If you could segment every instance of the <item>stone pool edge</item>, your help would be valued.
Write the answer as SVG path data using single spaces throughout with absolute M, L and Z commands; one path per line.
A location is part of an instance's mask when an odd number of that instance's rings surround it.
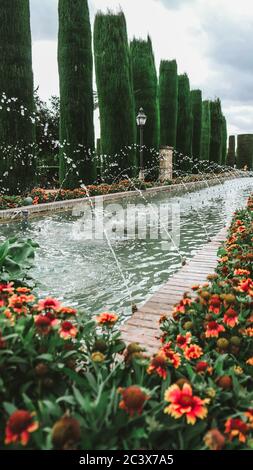
M 28 213 L 28 217 L 35 217 L 47 215 L 51 213 L 67 211 L 82 205 L 89 205 L 91 201 L 95 203 L 95 201 L 114 201 L 123 198 L 131 198 L 140 194 L 139 190 L 125 192 L 113 193 L 104 195 L 92 196 L 90 199 L 86 198 L 74 199 L 62 201 L 58 201 L 47 203 L 30 206 L 26 206 L 10 209 L 0 210 L 0 223 L 5 223 L 22 219 L 22 212 L 25 211 Z M 179 192 L 185 192 L 198 190 L 221 184 L 230 180 L 247 177 L 248 175 L 234 175 L 230 176 L 225 176 L 216 177 L 212 179 L 204 181 L 199 181 L 162 186 L 145 189 L 144 194 L 157 194 L 160 192 L 167 192 L 171 194 L 176 194 Z

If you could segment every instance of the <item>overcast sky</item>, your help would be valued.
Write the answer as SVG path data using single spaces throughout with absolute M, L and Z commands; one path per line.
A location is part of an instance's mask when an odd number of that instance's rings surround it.
M 105 10 L 109 8 L 117 11 L 120 5 L 125 14 L 127 20 L 129 39 L 134 36 L 145 38 L 148 33 L 152 39 L 158 70 L 160 60 L 177 58 L 179 73 L 188 72 L 192 88 L 201 88 L 205 99 L 221 98 L 224 112 L 227 119 L 230 134 L 253 132 L 253 54 L 252 50 L 253 28 L 253 15 L 252 0 L 93 0 L 89 0 L 92 24 L 97 10 Z M 53 94 L 59 94 L 57 63 L 57 6 L 58 0 L 30 0 L 32 21 L 33 49 L 33 63 L 36 87 L 39 85 L 40 95 L 43 99 L 47 99 Z

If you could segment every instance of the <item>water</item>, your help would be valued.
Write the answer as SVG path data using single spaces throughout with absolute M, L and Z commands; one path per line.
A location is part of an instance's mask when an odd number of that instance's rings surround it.
M 87 240 L 86 223 L 80 225 L 80 217 L 68 212 L 30 221 L 27 227 L 18 222 L 0 226 L 0 240 L 2 241 L 7 237 L 18 235 L 31 238 L 39 243 L 40 247 L 37 251 L 35 267 L 30 272 L 40 283 L 37 289 L 41 297 L 50 295 L 61 299 L 65 305 L 75 306 L 88 315 L 106 310 L 118 312 L 123 318 L 131 314 L 131 304 L 128 291 L 125 286 L 114 257 L 105 240 Z M 148 202 L 157 205 L 180 207 L 180 245 L 178 250 L 173 246 L 169 248 L 162 239 L 127 239 L 116 232 L 109 231 L 111 242 L 121 268 L 127 281 L 133 302 L 139 304 L 143 302 L 173 274 L 181 267 L 182 258 L 191 258 L 207 241 L 208 237 L 212 237 L 229 221 L 234 210 L 245 205 L 246 198 L 253 190 L 253 178 L 247 178 L 229 181 L 224 184 L 204 189 L 193 193 L 172 197 L 165 193 L 151 197 L 143 193 Z M 139 216 L 143 217 L 148 209 L 142 196 L 131 199 L 131 204 L 139 204 Z M 170 232 L 167 220 L 160 220 L 160 227 Z M 123 224 L 119 217 L 115 225 Z M 133 212 L 129 211 L 132 218 Z

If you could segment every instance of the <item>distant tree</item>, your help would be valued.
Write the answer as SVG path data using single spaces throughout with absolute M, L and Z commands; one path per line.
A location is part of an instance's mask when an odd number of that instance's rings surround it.
M 93 156 L 94 146 L 93 101 L 93 68 L 91 28 L 88 4 L 87 0 L 59 0 L 59 24 L 58 47 L 58 57 L 60 84 L 60 141 L 63 147 L 60 153 L 60 180 L 64 187 L 71 188 L 78 187 L 81 180 L 85 183 L 92 183 L 96 177 L 96 170 Z
M 133 75 L 133 83 L 135 103 L 135 114 L 137 115 L 141 107 L 143 108 L 147 116 L 147 120 L 144 131 L 144 143 L 147 148 L 144 152 L 144 165 L 146 170 L 148 170 L 147 179 L 157 179 L 159 172 L 159 159 L 156 153 L 159 149 L 160 134 L 159 129 L 158 85 L 157 75 L 154 56 L 151 39 L 148 35 L 147 40 L 135 39 L 131 42 L 130 47 Z
M 201 155 L 200 159 L 203 160 L 209 161 L 210 148 L 211 126 L 211 125 L 210 102 L 206 100 L 207 101 L 203 101 L 202 106 L 202 122 L 201 143 Z
M 174 148 L 176 147 L 177 130 L 178 106 L 178 85 L 177 64 L 176 60 L 167 61 L 163 60 L 160 64 L 159 92 L 160 114 L 160 142 L 161 146 L 170 146 Z
M 116 14 L 109 12 L 106 15 L 100 12 L 96 15 L 94 27 L 94 46 L 97 88 L 100 115 L 101 135 L 101 152 L 107 156 L 110 163 L 109 173 L 111 178 L 115 178 L 121 173 L 126 173 L 130 176 L 135 175 L 136 159 L 136 152 L 126 147 L 136 144 L 136 127 L 132 72 L 129 47 L 128 42 L 126 22 L 123 12 Z
M 240 134 L 242 135 L 238 135 L 237 146 L 237 167 L 240 169 L 244 169 L 245 167 L 249 170 L 253 170 L 253 134 Z
M 223 114 L 222 119 L 222 164 L 224 165 L 226 164 L 227 156 L 227 124 L 225 116 Z
M 210 161 L 215 162 L 222 165 L 222 157 L 223 135 L 223 118 L 220 99 L 215 100 L 210 102 L 211 120 L 211 127 L 210 150 Z
M 193 124 L 192 147 L 192 153 L 193 157 L 196 161 L 200 159 L 201 151 L 201 144 L 202 122 L 202 94 L 201 90 L 192 90 L 191 93 L 192 112 L 193 118 Z
M 35 125 L 36 129 L 36 138 L 37 148 L 39 152 L 39 164 L 44 163 L 50 165 L 55 165 L 58 159 L 57 158 L 59 151 L 58 140 L 59 142 L 59 131 L 60 109 L 60 99 L 56 96 L 52 96 L 48 103 L 40 99 L 38 92 L 36 89 L 34 98 L 35 104 L 36 121 Z
M 229 136 L 229 142 L 227 158 L 227 165 L 233 167 L 235 167 L 234 166 L 236 162 L 236 140 L 234 135 L 230 135 L 232 136 Z
M 31 42 L 30 13 L 29 0 L 0 0 L 0 97 L 5 94 L 4 102 L 1 106 L 0 113 L 0 187 L 11 193 L 19 193 L 31 188 L 34 184 L 36 169 L 36 162 L 34 150 L 35 131 L 33 121 L 34 104 L 33 93 L 32 50 Z
M 177 143 L 176 147 L 177 151 L 183 153 L 183 158 L 182 165 L 183 169 L 188 170 L 190 169 L 190 165 L 184 157 L 191 157 L 192 153 L 192 145 L 193 123 L 192 109 L 190 87 L 189 79 L 186 73 L 178 76 L 178 111 L 177 134 Z

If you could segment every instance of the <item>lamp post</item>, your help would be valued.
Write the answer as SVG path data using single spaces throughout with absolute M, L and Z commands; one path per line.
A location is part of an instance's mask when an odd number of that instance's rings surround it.
M 136 119 L 137 123 L 137 125 L 140 129 L 140 168 L 139 179 L 143 181 L 144 181 L 145 177 L 144 170 L 144 158 L 143 139 L 144 127 L 146 123 L 147 119 L 147 117 L 144 112 L 143 108 L 140 108 L 139 112 Z

